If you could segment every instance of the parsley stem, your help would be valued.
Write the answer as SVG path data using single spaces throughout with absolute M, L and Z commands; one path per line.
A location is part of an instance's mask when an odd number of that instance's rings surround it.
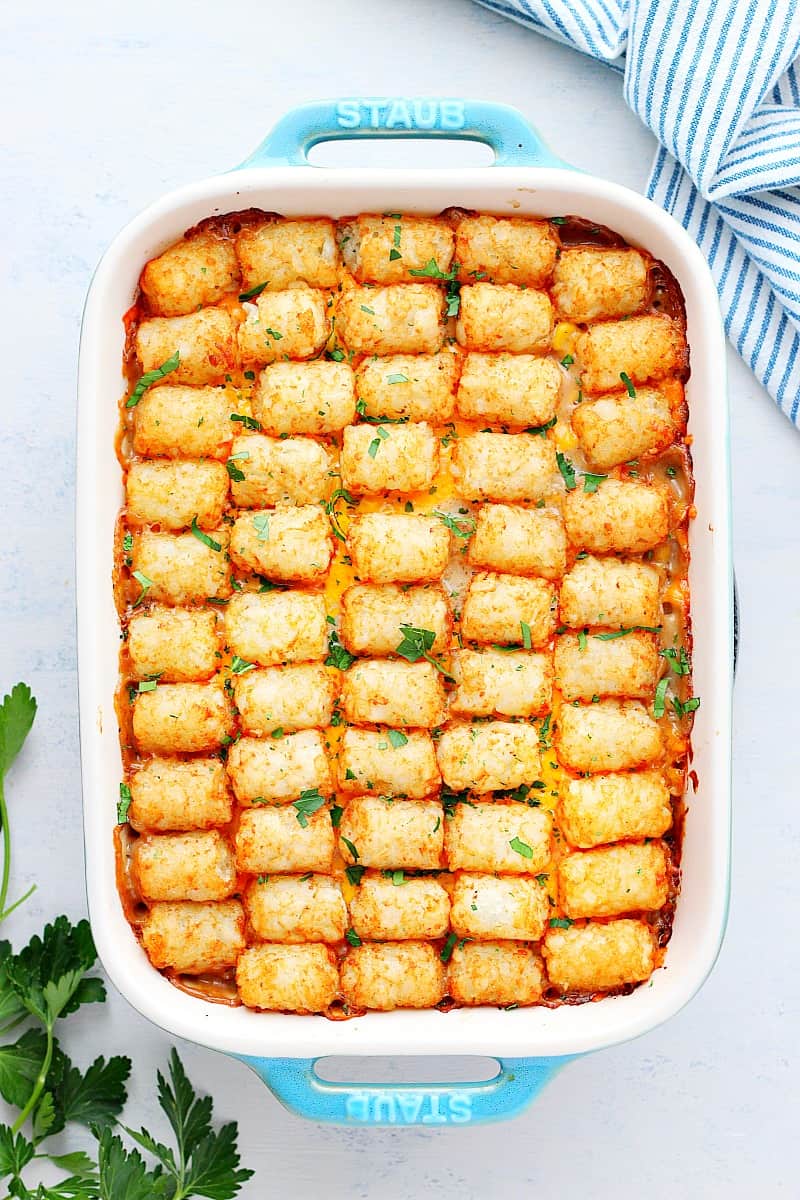
M 32 1093 L 12 1128 L 12 1133 L 19 1133 L 38 1102 L 45 1085 L 52 1061 L 54 1045 L 52 1023 L 48 1022 L 45 1027 L 47 1040 L 45 1056 L 36 1079 Z

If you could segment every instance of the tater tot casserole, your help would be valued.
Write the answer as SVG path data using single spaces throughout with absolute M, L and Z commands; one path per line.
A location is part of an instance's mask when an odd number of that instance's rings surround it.
M 345 1018 L 371 1010 L 577 1004 L 642 985 L 665 960 L 677 895 L 693 711 L 687 527 L 695 514 L 684 386 L 690 371 L 683 298 L 671 273 L 644 249 L 578 216 L 502 217 L 452 208 L 434 217 L 391 212 L 297 220 L 251 209 L 207 219 L 143 266 L 136 302 L 125 316 L 127 393 L 121 400 L 118 448 L 127 496 L 116 527 L 114 585 L 122 635 L 117 710 L 124 767 L 115 840 L 118 887 L 126 915 L 153 966 L 189 994 L 247 1008 Z

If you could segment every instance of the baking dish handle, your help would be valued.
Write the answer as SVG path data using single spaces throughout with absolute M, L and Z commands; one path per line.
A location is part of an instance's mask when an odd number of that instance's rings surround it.
M 414 1084 L 390 1083 L 367 1084 L 325 1081 L 314 1070 L 319 1058 L 293 1059 L 237 1056 L 259 1075 L 280 1102 L 292 1113 L 314 1121 L 351 1126 L 433 1126 L 477 1124 L 508 1119 L 521 1113 L 559 1069 L 576 1056 L 497 1059 L 500 1071 L 491 1079 L 481 1082 Z
M 495 166 L 529 166 L 573 168 L 551 152 L 538 133 L 515 107 L 495 102 L 449 98 L 353 97 L 312 102 L 292 109 L 276 123 L 256 150 L 239 167 L 310 166 L 307 155 L 310 149 L 322 141 L 379 138 L 447 139 L 479 141 L 491 147 L 495 154 Z

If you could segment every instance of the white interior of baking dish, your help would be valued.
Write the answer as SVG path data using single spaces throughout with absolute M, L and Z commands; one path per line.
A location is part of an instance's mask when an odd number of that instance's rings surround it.
M 561 1055 L 594 1049 L 637 1036 L 677 1012 L 701 986 L 716 958 L 724 929 L 728 892 L 730 819 L 730 728 L 732 669 L 732 601 L 725 347 L 715 288 L 703 257 L 682 229 L 658 208 L 631 191 L 579 173 L 550 168 L 484 168 L 433 170 L 289 168 L 246 169 L 196 183 L 164 198 L 136 218 L 114 241 L 97 270 L 87 301 L 80 354 L 78 441 L 77 565 L 81 733 L 88 896 L 92 925 L 101 959 L 114 984 L 141 1013 L 174 1034 L 233 1053 L 298 1058 L 326 1054 L 476 1054 L 534 1056 Z M 665 262 L 680 282 L 686 301 L 692 369 L 688 392 L 698 515 L 691 528 L 691 580 L 694 639 L 694 691 L 703 699 L 694 723 L 692 766 L 699 779 L 697 795 L 689 794 L 683 853 L 683 882 L 665 966 L 632 994 L 574 1007 L 372 1013 L 340 1023 L 321 1017 L 259 1013 L 207 1003 L 178 991 L 152 968 L 125 919 L 116 891 L 112 838 L 121 769 L 114 705 L 119 637 L 111 586 L 113 527 L 123 494 L 114 448 L 119 396 L 124 392 L 122 315 L 132 303 L 141 267 L 203 217 L 253 206 L 288 215 L 340 215 L 389 210 L 434 213 L 453 205 L 508 215 L 575 214 L 609 226 Z

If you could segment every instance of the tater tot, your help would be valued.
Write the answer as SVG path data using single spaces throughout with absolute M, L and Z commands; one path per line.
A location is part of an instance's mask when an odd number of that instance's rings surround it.
M 237 899 L 218 903 L 168 902 L 154 903 L 148 910 L 142 922 L 141 933 L 144 948 L 153 966 L 159 969 L 170 968 L 183 974 L 194 975 L 216 972 L 234 965 L 245 946 L 243 908 Z
M 230 704 L 220 684 L 215 680 L 208 683 L 191 683 L 159 684 L 155 689 L 137 694 L 133 708 L 133 735 L 139 750 L 159 753 L 187 753 L 216 749 L 233 733 L 234 719 Z
M 346 590 L 342 597 L 341 640 L 350 653 L 358 655 L 386 655 L 394 653 L 404 638 L 399 627 L 404 624 L 431 631 L 435 635 L 430 653 L 435 656 L 444 653 L 449 647 L 452 618 L 446 594 L 442 588 L 435 586 L 423 586 L 404 589 L 396 585 L 377 586 L 368 584 L 356 584 Z
M 449 895 L 439 882 L 433 879 L 417 878 L 404 879 L 400 871 L 400 881 L 396 884 L 392 878 L 374 875 L 364 877 L 350 904 L 350 917 L 354 930 L 361 938 L 376 941 L 438 938 L 444 936 L 448 930 L 450 906 Z
M 555 742 L 558 758 L 562 764 L 575 771 L 598 773 L 633 769 L 641 766 L 655 764 L 662 758 L 663 746 L 659 726 L 651 717 L 643 704 L 636 700 L 605 699 L 594 704 L 582 705 L 565 704 L 561 708 L 556 727 Z
M 638 920 L 625 919 L 604 923 L 590 923 L 565 929 L 549 929 L 543 943 L 543 952 L 550 981 L 565 992 L 576 991 L 600 991 L 646 980 L 655 968 L 656 945 L 654 933 L 649 926 Z
M 321 663 L 310 663 L 291 666 L 274 667 L 251 671 L 235 677 L 233 683 L 235 704 L 238 710 L 243 733 L 259 737 L 275 734 L 279 730 L 290 732 L 329 725 L 337 692 L 334 673 Z
M 141 897 L 146 900 L 166 901 L 183 900 L 203 901 L 227 899 L 236 889 L 236 868 L 230 843 L 220 831 L 213 829 L 171 834 L 143 835 L 134 844 L 132 852 L 132 874 Z
M 399 1008 L 432 1008 L 443 998 L 445 989 L 445 972 L 436 949 L 426 942 L 405 941 L 396 943 L 366 944 L 349 950 L 341 965 L 341 986 L 346 1001 L 351 1007 L 387 1011 Z
M 582 384 L 587 393 L 611 391 L 619 388 L 623 372 L 633 384 L 637 384 L 681 374 L 688 364 L 688 351 L 683 330 L 677 322 L 662 314 L 650 314 L 631 318 L 627 320 L 602 322 L 591 327 L 579 336 L 576 343 L 578 356 L 583 365 Z
M 393 426 L 365 424 L 349 426 L 344 429 L 341 457 L 341 476 L 344 487 L 355 494 L 372 494 L 386 491 L 405 492 L 419 491 L 430 486 L 438 468 L 439 458 L 439 443 L 430 426 L 424 422 Z
M 591 247 L 565 247 L 555 263 L 552 293 L 559 314 L 565 319 L 578 324 L 604 318 L 628 316 L 642 309 L 650 294 L 647 260 L 637 250 L 629 248 Z
M 231 484 L 232 501 L 239 507 L 254 508 L 289 503 L 300 505 L 314 503 L 327 499 L 332 488 L 333 458 L 326 447 L 310 438 L 272 438 L 256 433 L 236 437 L 231 448 L 231 460 L 236 469 Z
M 356 662 L 342 677 L 342 705 L 346 721 L 353 724 L 377 724 L 391 726 L 431 728 L 443 723 L 445 709 L 445 699 L 442 675 L 434 665 L 424 660 L 413 663 L 402 660 L 366 659 Z
M 247 661 L 266 666 L 287 662 L 317 661 L 326 657 L 328 632 L 324 597 L 315 593 L 276 590 L 262 594 L 240 593 L 232 597 L 226 609 L 226 636 L 231 651 Z
M 302 792 L 315 789 L 328 794 L 332 789 L 331 774 L 321 733 L 317 730 L 304 730 L 274 739 L 262 740 L 243 736 L 230 749 L 228 760 L 228 771 L 236 796 L 240 803 L 249 803 L 261 800 L 290 801 L 298 799 Z
M 264 943 L 247 948 L 240 956 L 237 963 L 236 980 L 240 997 L 244 1006 L 264 1010 L 302 1012 L 322 1012 L 334 1001 L 339 991 L 339 977 L 334 952 L 323 944 L 285 945 Z
M 466 348 L 484 351 L 508 351 L 518 353 L 532 353 L 548 350 L 553 327 L 553 312 L 548 293 L 506 285 L 478 283 L 461 289 L 461 302 L 456 328 L 457 341 Z
M 337 305 L 336 331 L 345 347 L 353 352 L 374 355 L 388 355 L 402 353 L 434 353 L 440 349 L 444 336 L 444 293 L 433 284 L 400 284 L 386 287 L 351 286 L 342 292 Z
M 235 518 L 231 533 L 230 552 L 232 561 L 240 567 L 282 582 L 312 583 L 321 580 L 327 572 L 333 550 L 329 522 L 323 509 L 317 505 L 302 506 L 250 511 Z
M 442 424 L 452 419 L 455 399 L 454 391 L 458 375 L 458 355 L 449 347 L 436 354 L 401 355 L 379 358 L 366 357 L 355 371 L 357 396 L 363 402 L 365 414 L 374 418 L 407 419 L 413 421 L 429 421 L 434 424 Z
M 479 420 L 517 427 L 544 425 L 555 417 L 563 374 L 553 359 L 523 354 L 496 354 L 468 353 L 465 358 L 458 386 L 456 405 L 458 414 L 468 420 Z
M 627 844 L 571 853 L 558 862 L 559 893 L 564 910 L 571 918 L 609 916 L 640 910 L 649 911 L 661 908 L 668 898 L 669 864 L 664 844 L 659 841 L 646 844 Z
M 254 390 L 252 402 L 253 412 L 265 433 L 277 436 L 296 434 L 324 435 L 337 432 L 353 421 L 357 412 L 353 372 L 349 364 L 330 361 L 318 361 L 309 363 L 276 362 L 261 372 Z
M 651 387 L 637 387 L 635 396 L 631 397 L 626 390 L 610 393 L 597 399 L 588 399 L 577 406 L 572 415 L 572 424 L 589 464 L 605 469 L 639 458 L 649 458 L 663 451 L 676 438 L 681 417 L 680 409 L 674 414 L 666 395 L 662 391 Z
M 454 239 L 452 230 L 446 222 L 432 218 L 403 215 L 386 217 L 382 216 L 360 215 L 342 227 L 340 242 L 342 257 L 347 268 L 358 281 L 385 284 L 412 282 L 419 278 L 419 272 L 427 270 L 432 260 L 438 272 L 447 274 L 453 255 Z
M 170 384 L 198 385 L 224 381 L 224 375 L 236 365 L 234 322 L 227 309 L 205 308 L 185 316 L 152 318 L 141 321 L 136 332 L 136 352 L 144 374 L 157 369 L 178 353 L 180 363 L 169 375 Z
M 266 941 L 282 943 L 333 942 L 341 941 L 348 926 L 348 913 L 339 883 L 328 875 L 313 874 L 309 877 L 286 875 L 263 876 L 251 883 L 244 895 L 244 903 L 249 922 L 257 937 Z
M 152 676 L 159 678 L 161 682 L 177 682 L 208 679 L 219 666 L 220 640 L 217 629 L 217 614 L 211 611 L 179 609 L 153 605 L 145 612 L 137 613 L 131 617 L 128 628 L 127 646 L 133 677 L 141 680 Z
M 554 580 L 563 575 L 566 565 L 566 534 L 561 516 L 556 512 L 545 509 L 526 509 L 499 504 L 490 504 L 482 507 L 478 513 L 475 532 L 469 544 L 468 559 L 473 565 L 516 574 L 531 574 Z
M 440 780 L 433 743 L 429 733 L 413 729 L 405 735 L 406 740 L 401 743 L 399 738 L 391 739 L 388 731 L 347 728 L 342 739 L 339 764 L 340 790 L 351 793 L 364 792 L 375 794 L 407 796 L 413 799 L 426 797 L 439 788 Z
M 216 234 L 198 231 L 176 243 L 159 256 L 149 261 L 142 272 L 141 287 L 152 313 L 168 317 L 191 313 L 202 306 L 215 303 L 225 294 L 238 288 L 239 280 L 239 269 L 234 248 L 231 242 Z
M 547 867 L 551 856 L 552 819 L 547 811 L 523 803 L 494 801 L 486 803 L 456 804 L 445 824 L 445 853 L 449 871 L 466 870 L 476 872 L 516 874 L 539 874 Z
M 545 580 L 478 571 L 474 574 L 469 583 L 462 611 L 461 629 L 464 640 L 505 645 L 523 643 L 523 625 L 527 625 L 532 646 L 537 647 L 549 641 L 556 626 L 556 594 L 554 586 Z
M 315 357 L 322 350 L 331 329 L 325 294 L 301 284 L 284 291 L 262 292 L 254 302 L 246 301 L 243 306 L 246 315 L 237 332 L 237 345 L 242 362 L 262 365 L 286 358 L 303 360 Z
M 477 651 L 463 649 L 454 653 L 452 671 L 458 685 L 451 697 L 450 710 L 453 715 L 480 717 L 497 715 L 503 717 L 530 717 L 545 713 L 550 707 L 553 678 L 553 671 L 549 654 L 524 651 L 485 650 Z
M 469 500 L 521 501 L 539 499 L 550 489 L 557 471 L 555 445 L 548 439 L 528 434 L 513 434 L 482 432 L 461 438 L 456 444 L 454 458 L 454 475 L 459 494 Z
M 273 873 L 330 872 L 335 845 L 333 828 L 328 810 L 322 809 L 307 816 L 307 825 L 301 825 L 297 819 L 297 812 L 293 806 L 279 807 L 261 806 L 243 809 L 235 836 L 236 863 L 239 870 L 250 874 Z
M 454 946 L 448 969 L 448 993 L 457 1003 L 465 1005 L 508 1005 L 523 1006 L 537 1003 L 544 991 L 544 976 L 541 959 L 534 950 L 514 942 L 478 942 L 468 941 Z
M 652 770 L 623 774 L 613 774 L 567 780 L 560 788 L 559 825 L 571 844 L 583 849 L 624 839 L 661 837 L 672 825 L 670 795 L 661 773 Z
M 147 580 L 146 596 L 150 599 L 173 605 L 188 604 L 206 599 L 225 599 L 231 595 L 230 568 L 227 555 L 230 538 L 230 531 L 225 527 L 208 531 L 211 539 L 221 546 L 221 552 L 216 551 L 190 533 L 178 534 L 144 531 L 133 536 L 132 569 Z
M 367 796 L 358 796 L 349 801 L 342 816 L 339 831 L 339 848 L 345 862 L 378 869 L 427 870 L 443 866 L 444 818 L 442 806 L 437 801 L 389 800 Z
M 129 784 L 132 799 L 128 811 L 128 822 L 138 831 L 174 832 L 218 827 L 227 824 L 231 819 L 232 802 L 224 766 L 218 758 L 197 758 L 182 760 L 152 757 L 130 775 Z
M 564 503 L 564 520 L 568 538 L 574 546 L 595 553 L 623 552 L 638 553 L 651 549 L 667 537 L 670 526 L 670 510 L 668 494 L 665 488 L 628 480 L 607 479 L 603 481 L 593 494 L 577 488 L 567 493 Z
M 457 791 L 467 789 L 480 793 L 510 789 L 536 781 L 540 774 L 539 734 L 533 726 L 508 722 L 493 721 L 481 724 L 454 723 L 443 732 L 437 746 L 437 757 L 442 776 L 448 788 Z
M 543 935 L 549 911 L 548 892 L 535 879 L 460 872 L 454 879 L 450 920 L 453 931 L 460 937 L 481 939 L 538 940 Z
M 229 417 L 232 411 L 231 399 L 226 390 L 218 387 L 185 387 L 166 385 L 150 387 L 143 395 L 134 410 L 133 450 L 142 457 L 195 458 L 226 458 L 230 452 L 234 429 Z
M 567 627 L 604 626 L 615 628 L 626 628 L 638 625 L 657 626 L 661 621 L 660 578 L 658 570 L 646 563 L 630 562 L 588 556 L 577 560 L 571 570 L 563 578 L 560 593 L 560 620 Z
M 271 291 L 281 290 L 299 282 L 318 288 L 333 288 L 337 285 L 338 254 L 333 223 L 329 218 L 290 220 L 277 218 L 252 225 L 245 225 L 236 237 L 236 253 L 241 267 L 242 286 L 245 291 L 258 287 Z
M 569 701 L 577 699 L 590 700 L 595 696 L 616 696 L 646 699 L 653 695 L 659 672 L 659 655 L 655 637 L 649 632 L 634 631 L 613 640 L 603 640 L 603 635 L 579 635 L 567 633 L 556 639 L 554 659 L 555 681 L 565 700 Z
M 347 545 L 357 577 L 377 583 L 402 582 L 433 580 L 440 578 L 447 564 L 450 550 L 450 538 L 444 524 L 434 517 L 414 514 L 375 512 L 356 517 L 350 524 L 347 535 Z
M 133 462 L 129 467 L 126 478 L 126 520 L 133 525 L 158 525 L 164 530 L 176 530 L 189 527 L 194 520 L 202 529 L 213 529 L 219 524 L 228 499 L 229 477 L 223 464 L 218 462 L 167 461 L 161 462 Z
M 476 279 L 487 278 L 496 283 L 508 283 L 535 287 L 545 283 L 552 273 L 559 247 L 558 239 L 549 222 L 526 218 L 499 218 L 482 214 L 462 218 L 457 227 L 455 259 L 459 264 L 459 277 L 462 282 L 471 282 Z

